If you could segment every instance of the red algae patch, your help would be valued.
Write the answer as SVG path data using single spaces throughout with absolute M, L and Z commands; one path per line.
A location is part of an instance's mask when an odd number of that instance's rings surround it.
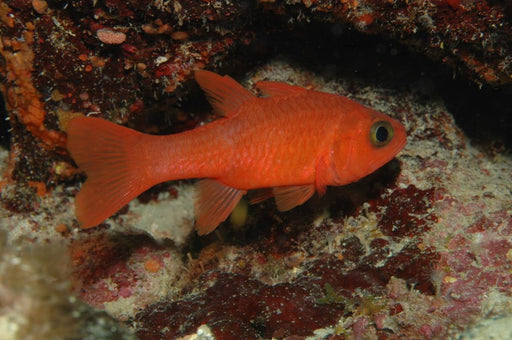
M 434 188 L 427 190 L 421 190 L 410 184 L 407 188 L 394 190 L 391 195 L 385 197 L 382 203 L 375 206 L 385 206 L 384 210 L 376 214 L 380 217 L 379 224 L 380 229 L 386 236 L 401 237 L 413 237 L 427 231 L 432 223 L 436 221 L 436 217 L 432 212 L 432 202 L 435 192 Z
M 301 283 L 286 283 L 270 286 L 242 275 L 225 274 L 216 272 L 209 272 L 198 279 L 202 282 L 208 282 L 209 288 L 202 294 L 179 301 L 154 305 L 136 317 L 141 326 L 137 334 L 141 338 L 147 339 L 174 338 L 179 337 L 192 332 L 202 324 L 207 323 L 212 328 L 215 335 L 218 339 L 239 338 L 249 339 L 268 338 L 281 338 L 292 335 L 309 335 L 311 330 L 334 322 L 343 311 L 336 306 L 316 304 L 316 299 L 322 297 L 322 290 L 320 286 L 310 285 L 310 280 L 305 280 Z
M 134 299 L 141 301 L 154 299 L 163 292 L 161 290 L 147 291 L 146 285 L 151 283 L 150 275 L 154 279 L 158 278 L 171 284 L 179 273 L 172 265 L 176 259 L 166 249 L 154 243 L 152 239 L 143 235 L 114 234 L 110 236 L 106 233 L 87 232 L 71 243 L 70 249 L 73 268 L 73 281 L 74 291 L 80 296 L 82 300 L 97 308 L 105 309 L 121 317 L 126 317 L 126 313 L 130 313 L 132 308 L 138 308 L 129 302 Z M 172 275 L 163 268 L 173 269 Z

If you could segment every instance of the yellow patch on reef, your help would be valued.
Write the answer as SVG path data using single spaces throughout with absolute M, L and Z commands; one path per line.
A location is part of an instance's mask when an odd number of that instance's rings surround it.
M 453 283 L 457 282 L 457 278 L 450 276 L 445 276 L 443 280 L 445 284 L 446 283 Z
M 233 227 L 236 228 L 240 228 L 244 226 L 246 222 L 248 213 L 248 204 L 245 200 L 241 200 L 237 205 L 233 211 L 230 216 L 230 221 Z
M 58 109 L 56 113 L 58 118 L 59 126 L 59 128 L 63 131 L 67 131 L 67 127 L 70 120 L 75 117 L 79 116 L 83 116 L 83 114 L 72 111 L 65 110 L 61 109 Z

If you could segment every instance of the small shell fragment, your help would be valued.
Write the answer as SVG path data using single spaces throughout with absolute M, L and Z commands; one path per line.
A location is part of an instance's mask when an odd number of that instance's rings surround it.
M 172 33 L 171 34 L 171 39 L 176 40 L 187 40 L 189 38 L 189 34 L 187 32 L 181 31 L 177 31 Z
M 48 7 L 48 5 L 46 1 L 44 0 L 32 0 L 32 5 L 35 11 L 39 14 L 43 14 L 46 10 Z
M 126 34 L 122 32 L 113 30 L 108 28 L 104 28 L 103 29 L 99 29 L 96 33 L 99 40 L 106 44 L 114 44 L 112 45 L 122 44 L 126 39 Z

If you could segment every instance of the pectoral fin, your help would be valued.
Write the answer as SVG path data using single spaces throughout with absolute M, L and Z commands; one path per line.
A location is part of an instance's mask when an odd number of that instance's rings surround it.
M 222 222 L 226 219 L 246 192 L 242 190 L 236 189 L 225 185 L 217 181 L 209 179 L 205 179 L 198 182 L 198 198 L 195 207 L 197 217 L 196 222 L 196 228 L 199 235 L 204 235 L 211 232 Z
M 317 159 L 316 165 L 315 180 L 315 185 L 316 189 L 320 196 L 324 195 L 326 191 L 326 187 L 332 182 L 332 174 L 330 166 L 330 155 L 324 155 Z
M 277 187 L 273 188 L 273 194 L 274 194 L 277 206 L 280 211 L 286 211 L 291 209 L 306 202 L 314 193 L 315 189 L 314 185 L 305 185 L 301 186 L 289 186 Z

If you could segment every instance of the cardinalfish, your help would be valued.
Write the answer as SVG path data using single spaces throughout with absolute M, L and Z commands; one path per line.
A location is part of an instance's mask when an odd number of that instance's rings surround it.
M 82 117 L 73 118 L 68 125 L 67 147 L 76 163 L 88 176 L 76 198 L 76 217 L 83 229 L 96 226 L 150 187 L 165 181 L 194 178 L 202 179 L 197 183 L 198 195 L 195 205 L 197 232 L 202 235 L 210 233 L 227 218 L 244 194 L 253 189 L 260 189 L 274 197 L 279 210 L 286 211 L 304 203 L 316 192 L 322 195 L 328 186 L 339 186 L 358 181 L 393 159 L 406 143 L 406 131 L 401 123 L 383 114 L 342 96 L 315 91 L 279 82 L 261 81 L 255 85 L 265 95 L 259 98 L 228 76 L 221 76 L 208 71 L 196 71 L 195 78 L 215 111 L 223 117 L 210 123 L 182 133 L 164 136 L 148 135 L 98 118 Z

